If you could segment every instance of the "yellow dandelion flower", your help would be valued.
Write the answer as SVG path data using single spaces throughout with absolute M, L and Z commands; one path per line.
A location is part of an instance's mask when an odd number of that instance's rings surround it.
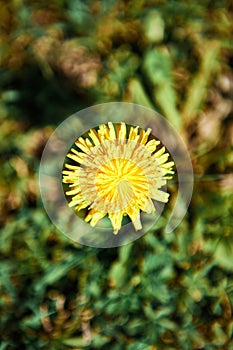
M 167 162 L 170 154 L 165 153 L 165 146 L 157 150 L 160 141 L 153 138 L 148 141 L 151 129 L 142 130 L 138 127 L 127 127 L 124 122 L 114 125 L 109 121 L 108 125 L 100 125 L 97 130 L 91 129 L 88 134 L 87 138 L 79 137 L 75 144 L 79 150 L 72 148 L 67 157 L 73 160 L 73 164 L 65 164 L 66 170 L 63 170 L 63 182 L 69 185 L 70 190 L 65 193 L 72 198 L 69 203 L 69 207 L 74 207 L 78 211 L 85 208 L 88 210 L 85 221 L 90 223 L 91 226 L 95 226 L 99 220 L 107 215 L 111 221 L 113 228 L 113 233 L 117 234 L 121 227 L 123 216 L 128 215 L 132 222 L 136 231 L 142 229 L 140 218 L 141 211 L 151 214 L 155 214 L 155 208 L 152 199 L 163 202 L 168 202 L 169 194 L 161 190 L 174 173 L 172 169 L 174 162 L 172 161 Z

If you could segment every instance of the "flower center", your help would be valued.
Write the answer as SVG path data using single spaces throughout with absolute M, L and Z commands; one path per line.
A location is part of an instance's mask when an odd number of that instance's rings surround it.
M 129 204 L 132 199 L 137 196 L 143 191 L 144 193 L 148 193 L 148 181 L 145 175 L 143 170 L 134 163 L 127 159 L 118 158 L 116 159 L 112 159 L 101 167 L 97 173 L 95 182 L 98 196 L 106 203 L 107 202 L 111 203 L 115 202 L 119 210 L 125 209 Z

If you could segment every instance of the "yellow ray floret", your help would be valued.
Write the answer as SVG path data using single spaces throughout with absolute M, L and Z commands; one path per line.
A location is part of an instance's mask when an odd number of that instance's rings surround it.
M 71 189 L 65 193 L 72 198 L 69 203 L 69 207 L 74 207 L 78 211 L 85 208 L 87 209 L 87 213 L 85 221 L 90 223 L 91 226 L 95 226 L 103 217 L 108 216 L 113 227 L 113 233 L 116 235 L 121 228 L 123 216 L 128 215 L 134 226 L 135 230 L 140 230 L 142 227 L 140 216 L 141 211 L 151 214 L 155 214 L 155 208 L 152 199 L 163 202 L 168 202 L 169 194 L 161 190 L 174 173 L 172 169 L 174 165 L 173 161 L 167 162 L 169 154 L 165 152 L 165 147 L 157 148 L 160 143 L 160 141 L 153 138 L 148 141 L 150 135 L 151 129 L 144 130 L 131 126 L 127 132 L 127 125 L 123 122 L 114 125 L 110 122 L 106 125 L 101 125 L 96 129 L 92 129 L 88 132 L 89 138 L 79 137 L 75 144 L 79 150 L 72 148 L 67 155 L 73 162 L 73 164 L 65 164 L 66 170 L 63 170 L 63 182 L 67 184 Z

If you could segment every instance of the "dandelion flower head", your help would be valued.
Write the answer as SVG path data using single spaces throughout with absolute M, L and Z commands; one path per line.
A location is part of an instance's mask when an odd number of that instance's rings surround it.
M 117 234 L 121 228 L 123 217 L 128 215 L 136 231 L 142 229 L 140 214 L 142 211 L 150 214 L 155 214 L 155 207 L 152 199 L 165 203 L 168 202 L 169 194 L 160 189 L 167 184 L 167 180 L 172 178 L 174 162 L 168 160 L 170 156 L 165 150 L 165 147 L 158 148 L 160 141 L 150 137 L 151 129 L 143 130 L 138 127 L 128 126 L 123 122 L 116 124 L 110 123 L 98 126 L 98 128 L 89 130 L 88 137 L 79 137 L 75 143 L 76 149 L 72 148 L 66 156 L 72 160 L 72 164 L 65 163 L 63 173 L 63 182 L 69 186 L 69 190 L 65 194 L 70 198 L 69 205 L 77 211 L 87 208 L 87 214 L 84 220 L 94 227 L 100 220 L 106 216 L 110 219 L 113 229 L 113 233 Z

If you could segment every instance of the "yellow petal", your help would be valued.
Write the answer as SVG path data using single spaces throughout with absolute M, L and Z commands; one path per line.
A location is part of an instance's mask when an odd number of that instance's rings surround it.
M 165 163 L 168 159 L 169 158 L 169 154 L 167 153 L 164 154 L 160 157 L 156 158 L 157 163 L 161 165 L 161 164 Z
M 110 121 L 108 124 L 109 130 L 109 135 L 111 140 L 115 140 L 116 138 L 115 130 L 113 125 Z
M 90 150 L 90 149 L 86 144 L 85 140 L 81 137 L 79 137 L 77 141 L 75 143 L 77 147 L 81 149 L 84 153 L 89 154 Z
M 160 157 L 165 151 L 165 147 L 163 146 L 160 150 L 153 154 L 153 157 L 156 158 Z
M 159 145 L 160 143 L 161 142 L 154 139 L 153 139 L 151 140 L 147 143 L 146 143 L 145 147 L 149 150 L 150 153 L 153 153 L 156 149 L 158 144 Z
M 162 167 L 167 169 L 172 167 L 173 165 L 174 167 L 174 162 L 172 161 L 167 163 L 166 163 L 160 166 L 162 166 Z
M 131 206 L 126 209 L 126 212 L 128 216 L 129 216 L 136 231 L 142 229 L 142 227 L 140 219 L 140 211 L 137 207 Z
M 140 207 L 140 209 L 147 213 L 151 213 L 153 214 L 155 213 L 155 209 L 154 205 L 152 201 L 148 196 L 144 202 L 144 205 Z
M 70 201 L 68 205 L 70 206 L 68 207 L 72 207 L 76 205 L 81 203 L 83 200 L 83 198 L 81 197 L 75 200 L 72 200 L 71 203 Z
M 89 222 L 90 220 L 90 225 L 93 227 L 97 224 L 99 220 L 103 218 L 106 214 L 107 213 L 102 212 L 98 212 L 94 210 L 91 210 L 88 214 L 85 219 L 86 222 Z
M 93 148 L 93 146 L 91 142 L 87 137 L 85 140 L 85 142 L 87 146 L 87 147 L 92 148 Z
M 69 164 L 65 164 L 65 166 L 67 169 L 74 170 L 79 170 L 79 166 Z
M 95 129 L 91 129 L 89 133 L 87 134 L 90 136 L 94 143 L 94 145 L 98 146 L 100 144 L 100 140 L 99 140 L 97 131 Z
M 82 203 L 81 203 L 78 205 L 77 206 L 75 209 L 78 211 L 82 210 L 83 209 L 88 207 L 90 203 L 89 203 L 85 201 Z
M 122 122 L 120 123 L 122 124 L 118 125 L 117 132 L 117 137 L 120 139 L 126 139 L 126 124 Z
M 69 153 L 68 155 L 67 153 L 67 157 L 71 159 L 72 159 L 78 163 L 82 164 L 83 160 L 84 159 L 80 157 L 80 156 Z
M 140 144 L 144 145 L 144 143 L 145 145 L 147 141 L 150 133 L 152 129 L 148 128 L 147 131 L 141 130 L 140 133 L 140 138 L 139 140 Z
M 129 135 L 128 139 L 133 141 L 135 140 L 136 142 L 139 137 L 138 132 L 139 127 L 138 126 L 134 128 L 133 125 L 130 129 Z
M 113 233 L 116 234 L 117 234 L 121 227 L 122 220 L 123 214 L 123 212 L 119 211 L 120 212 L 113 213 L 109 213 L 109 219 L 110 219 L 114 230 Z
M 74 195 L 80 193 L 80 188 L 76 188 L 72 190 L 66 192 L 66 195 Z
M 98 136 L 101 142 L 104 142 L 107 138 L 108 130 L 106 125 L 103 124 L 99 126 L 98 132 Z
M 76 201 L 79 200 L 83 201 L 83 195 L 82 197 L 81 193 L 79 193 L 77 194 L 72 197 L 72 201 Z
M 174 174 L 174 171 L 169 169 L 163 168 L 161 165 L 160 169 L 163 176 L 169 174 Z
M 79 157 L 83 159 L 85 156 L 86 155 L 82 152 L 79 152 L 73 148 L 71 148 L 71 151 L 75 154 L 79 156 Z
M 160 190 L 156 189 L 151 189 L 150 193 L 150 197 L 161 202 L 165 202 L 164 203 L 168 202 L 169 194 Z

